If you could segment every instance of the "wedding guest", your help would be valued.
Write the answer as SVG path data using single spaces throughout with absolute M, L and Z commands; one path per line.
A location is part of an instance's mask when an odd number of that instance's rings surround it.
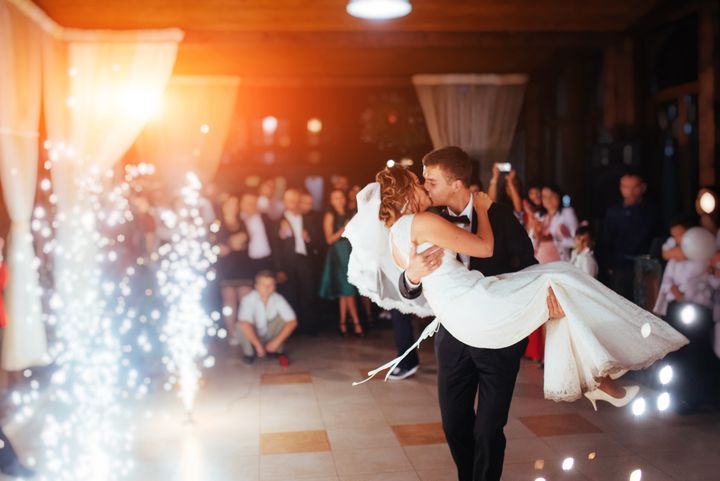
M 666 316 L 672 303 L 682 301 L 691 302 L 711 311 L 713 307 L 713 292 L 714 276 L 708 268 L 707 262 L 697 261 L 684 258 L 670 258 L 665 268 L 657 300 L 653 311 L 660 316 Z M 672 250 L 681 245 L 682 239 L 689 228 L 694 227 L 694 219 L 688 218 L 677 218 L 671 222 L 670 231 L 671 235 L 663 246 L 663 251 Z
M 411 347 L 415 340 L 415 336 L 413 330 L 413 323 L 414 316 L 410 314 L 405 314 L 395 309 L 390 312 L 392 322 L 395 345 L 398 356 L 402 355 Z M 396 366 L 387 377 L 391 380 L 403 380 L 416 374 L 419 368 L 419 358 L 417 350 L 413 350 Z
M 247 254 L 248 236 L 240 220 L 240 200 L 235 196 L 229 196 L 223 203 L 221 207 L 221 221 L 217 237 L 219 252 L 217 267 L 223 305 L 222 312 L 229 338 L 232 344 L 236 344 L 235 337 L 235 323 L 240 299 L 248 292 L 247 277 L 245 270 L 247 263 Z
M 282 201 L 278 200 L 276 192 L 277 188 L 275 180 L 270 178 L 263 181 L 258 188 L 258 209 L 261 213 L 266 214 L 271 220 L 278 220 L 282 215 L 284 209 Z
M 357 206 L 356 195 L 360 192 L 361 188 L 359 185 L 355 184 L 349 189 L 348 194 L 348 210 L 354 214 L 357 210 Z
M 312 194 L 308 191 L 304 189 L 300 191 L 300 210 L 305 220 L 306 226 L 311 238 L 316 239 L 324 239 L 324 234 L 323 221 L 324 215 L 320 212 L 313 209 L 314 201 Z M 324 259 L 326 245 L 322 242 L 316 242 L 314 246 L 315 250 L 312 254 L 321 265 Z
M 336 189 L 331 192 L 329 200 L 330 207 L 324 216 L 323 226 L 325 239 L 329 247 L 326 254 L 320 285 L 319 294 L 321 298 L 332 300 L 339 299 L 339 331 L 342 336 L 347 336 L 347 328 L 346 324 L 348 313 L 352 319 L 354 334 L 362 337 L 364 333 L 358 315 L 355 298 L 358 294 L 357 289 L 348 281 L 347 274 L 351 247 L 349 241 L 342 237 L 345 226 L 351 217 L 347 209 L 347 198 L 344 191 Z
M 562 202 L 563 193 L 557 186 L 547 185 L 542 188 L 542 203 L 545 213 L 537 216 L 531 223 L 531 235 L 536 251 L 536 257 L 541 264 L 561 260 L 568 261 L 570 257 L 569 250 L 575 246 L 574 237 L 578 222 L 573 207 L 564 207 Z
M 591 231 L 588 225 L 584 222 L 575 230 L 575 248 L 572 253 L 570 262 L 577 268 L 591 276 L 596 278 L 598 274 L 598 265 L 594 256 L 593 250 L 594 244 Z
M 528 186 L 527 197 L 527 201 L 529 206 L 534 212 L 543 211 L 544 209 L 542 203 L 542 185 L 538 183 L 532 183 Z
M 531 183 L 528 188 L 526 197 L 522 201 L 524 214 L 522 224 L 529 228 L 532 219 L 536 217 L 541 217 L 545 214 L 545 210 L 542 204 L 542 185 L 537 183 Z
M 256 275 L 261 271 L 268 270 L 272 270 L 274 267 L 272 246 L 273 240 L 271 236 L 273 231 L 273 223 L 267 215 L 260 212 L 258 208 L 258 196 L 253 192 L 249 191 L 242 194 L 240 200 L 240 222 L 243 230 L 246 234 L 248 238 L 247 245 L 247 259 L 245 259 L 247 266 L 244 270 L 246 278 L 251 280 L 251 284 Z
M 611 288 L 628 299 L 633 300 L 634 262 L 632 257 L 648 253 L 653 238 L 657 230 L 657 218 L 655 209 L 643 198 L 647 187 L 641 176 L 635 173 L 627 173 L 621 177 L 619 184 L 622 201 L 618 204 L 607 209 L 602 228 L 602 236 L 598 245 L 598 252 L 601 270 L 601 280 L 605 281 Z
M 342 190 L 347 192 L 350 188 L 349 180 L 347 176 L 343 175 L 332 175 L 331 180 L 332 190 Z
M 283 198 L 285 210 L 278 224 L 277 233 L 277 263 L 278 267 L 277 278 L 280 285 L 280 290 L 296 311 L 298 319 L 298 332 L 306 334 L 317 334 L 317 321 L 314 309 L 314 301 L 317 287 L 313 267 L 313 253 L 317 251 L 316 245 L 323 240 L 311 237 L 306 224 L 306 220 L 300 209 L 300 193 L 298 189 L 291 188 L 286 191 Z
M 490 185 L 488 191 L 488 195 L 493 201 L 507 204 L 511 206 L 516 217 L 524 226 L 523 205 L 523 200 L 521 194 L 520 183 L 515 170 L 511 169 L 503 179 L 500 172 L 498 164 L 494 164 L 492 170 L 492 177 L 490 181 Z M 502 180 L 502 191 L 505 195 L 499 195 L 499 188 L 500 180 Z
M 570 207 L 562 207 L 562 193 L 557 186 L 547 185 L 542 188 L 542 202 L 544 214 L 537 213 L 529 222 L 531 238 L 535 249 L 535 257 L 540 264 L 564 260 L 570 260 L 569 250 L 575 245 L 574 237 L 578 222 L 574 210 Z M 545 341 L 544 332 L 544 325 L 529 336 L 528 345 L 524 357 L 534 360 L 541 367 L 543 362 Z
M 668 356 L 668 360 L 677 374 L 678 380 L 673 382 L 673 395 L 677 402 L 677 413 L 688 414 L 695 412 L 701 405 L 710 400 L 717 394 L 718 378 L 718 361 L 713 350 L 713 331 L 715 324 L 713 317 L 714 298 L 718 295 L 720 280 L 708 266 L 707 262 L 685 259 L 672 258 L 668 262 L 664 271 L 660 289 L 654 311 L 690 339 L 690 344 Z M 673 220 L 670 231 L 671 235 L 664 245 L 664 250 L 671 250 L 680 245 L 688 229 L 694 226 L 694 219 L 688 217 Z
M 262 358 L 268 355 L 276 355 L 281 366 L 287 366 L 289 362 L 288 358 L 284 353 L 284 343 L 298 325 L 295 313 L 284 297 L 276 292 L 276 282 L 272 271 L 262 271 L 257 274 L 255 281 L 255 289 L 244 298 L 238 317 L 239 323 L 239 329 L 238 336 L 246 363 L 252 363 L 256 357 Z

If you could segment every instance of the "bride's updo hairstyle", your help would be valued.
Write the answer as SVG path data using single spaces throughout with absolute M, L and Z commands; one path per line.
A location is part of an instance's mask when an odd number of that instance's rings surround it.
M 393 166 L 384 169 L 377 173 L 376 180 L 380 186 L 380 195 L 381 199 L 379 211 L 379 219 L 388 227 L 392 226 L 405 211 L 412 211 L 417 210 L 412 208 L 417 202 L 413 190 L 416 181 L 408 170 L 399 166 Z

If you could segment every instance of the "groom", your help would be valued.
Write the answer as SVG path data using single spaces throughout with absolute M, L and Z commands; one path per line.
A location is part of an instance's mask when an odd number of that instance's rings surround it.
M 527 339 L 502 349 L 485 349 L 468 346 L 456 339 L 441 325 L 435 337 L 435 346 L 438 368 L 438 390 L 443 429 L 458 471 L 459 481 L 500 481 L 506 443 L 504 432 L 520 362 L 527 344 Z M 468 155 L 459 147 L 444 147 L 431 152 L 423 158 L 424 185 L 435 206 L 444 206 L 438 213 L 471 232 L 476 232 L 477 220 L 470 190 L 472 164 Z M 494 202 L 488 212 L 494 238 L 494 252 L 491 258 L 472 258 L 459 254 L 459 259 L 469 268 L 490 276 L 517 271 L 537 263 L 531 241 L 509 207 Z M 442 249 L 435 247 L 416 255 L 414 245 L 408 267 L 399 280 L 400 291 L 405 298 L 413 299 L 423 294 L 420 279 L 439 267 L 442 256 Z M 551 291 L 547 299 L 551 318 L 558 318 L 564 315 Z M 477 414 L 473 408 L 478 394 Z

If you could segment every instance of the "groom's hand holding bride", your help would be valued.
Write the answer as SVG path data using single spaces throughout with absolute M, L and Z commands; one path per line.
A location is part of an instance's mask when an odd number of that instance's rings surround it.
M 556 320 L 566 316 L 556 297 L 552 288 L 550 287 L 548 290 L 547 302 L 550 320 Z
M 440 247 L 433 246 L 420 253 L 417 253 L 417 242 L 412 242 L 410 251 L 408 264 L 405 273 L 408 281 L 415 285 L 421 284 L 421 279 L 437 269 L 440 265 L 442 261 L 443 251 Z

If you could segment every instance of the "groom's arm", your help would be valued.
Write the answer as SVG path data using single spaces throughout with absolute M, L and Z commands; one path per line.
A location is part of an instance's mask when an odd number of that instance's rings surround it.
M 399 275 L 398 286 L 400 292 L 403 297 L 410 300 L 415 299 L 422 295 L 422 284 L 415 285 L 411 285 L 408 281 L 405 270 Z
M 401 295 L 408 299 L 414 299 L 422 295 L 422 287 L 420 280 L 438 268 L 442 262 L 443 250 L 436 245 L 418 254 L 417 252 L 417 245 L 413 243 L 410 251 L 408 264 L 406 270 L 402 272 L 398 280 L 398 285 Z

